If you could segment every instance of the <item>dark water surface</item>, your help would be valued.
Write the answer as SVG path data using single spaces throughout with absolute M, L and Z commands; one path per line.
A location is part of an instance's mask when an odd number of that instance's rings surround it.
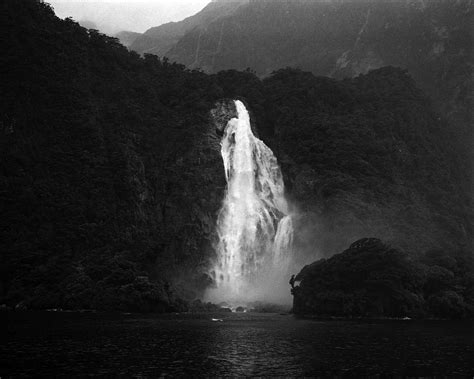
M 333 321 L 299 320 L 287 315 L 240 314 L 210 315 L 170 315 L 164 316 L 85 313 L 29 312 L 3 312 L 0 316 L 4 333 L 0 349 L 0 376 L 86 376 L 90 375 L 134 377 L 183 376 L 297 376 L 397 374 L 415 376 L 450 375 L 460 374 L 473 377 L 474 371 L 473 322 L 423 321 Z M 224 321 L 212 321 L 210 317 L 219 317 Z

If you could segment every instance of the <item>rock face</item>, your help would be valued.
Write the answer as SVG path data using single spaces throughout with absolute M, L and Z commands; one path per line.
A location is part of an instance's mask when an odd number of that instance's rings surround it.
M 220 136 L 222 136 L 229 120 L 233 118 L 237 117 L 237 113 L 236 108 L 234 102 L 230 98 L 225 100 L 221 100 L 216 103 L 214 108 L 210 111 L 212 120 L 213 124 L 214 122 L 216 133 Z
M 347 250 L 328 259 L 323 259 L 304 267 L 296 277 L 296 285 L 292 291 L 294 297 L 293 310 L 296 315 L 355 317 L 436 317 L 452 318 L 473 316 L 474 304 L 473 290 L 474 286 L 473 276 L 474 272 L 472 253 L 461 253 L 429 252 L 416 258 L 393 248 L 374 238 L 364 238 L 353 243 Z

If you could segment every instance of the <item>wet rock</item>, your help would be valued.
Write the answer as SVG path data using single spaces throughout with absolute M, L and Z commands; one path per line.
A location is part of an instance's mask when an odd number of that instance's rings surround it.
M 235 117 L 237 117 L 237 113 L 235 105 L 232 99 L 224 99 L 217 102 L 215 106 L 211 111 L 211 117 L 213 121 L 216 132 L 219 136 L 223 135 L 225 128 L 229 120 Z

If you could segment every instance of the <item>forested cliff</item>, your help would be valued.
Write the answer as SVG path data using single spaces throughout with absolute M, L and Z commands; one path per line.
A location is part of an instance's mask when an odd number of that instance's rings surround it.
M 248 103 L 255 129 L 280 160 L 290 199 L 297 217 L 296 245 L 301 262 L 329 254 L 370 233 L 416 254 L 432 247 L 468 248 L 472 242 L 470 182 L 463 170 L 463 162 L 445 136 L 446 123 L 404 70 L 388 66 L 353 79 L 335 80 L 292 69 L 279 70 L 262 81 L 252 72 L 225 71 L 209 75 L 149 54 L 142 58 L 124 47 L 115 39 L 81 27 L 73 20 L 59 20 L 49 6 L 33 0 L 6 0 L 0 4 L 3 52 L 0 61 L 2 75 L 0 113 L 2 130 L 0 174 L 1 224 L 1 303 L 37 308 L 89 308 L 158 311 L 187 308 L 183 301 L 198 297 L 210 282 L 206 273 L 214 252 L 216 214 L 221 204 L 225 183 L 220 154 L 220 131 L 232 112 L 225 99 L 239 98 Z
M 5 39 L 2 57 L 2 187 L 2 292 L 9 302 L 31 297 L 35 306 L 51 307 L 58 303 L 65 307 L 107 307 L 109 302 L 147 290 L 145 304 L 168 296 L 153 282 L 166 276 L 179 280 L 177 269 L 190 271 L 186 278 L 189 283 L 200 273 L 211 248 L 209 238 L 213 231 L 214 216 L 220 205 L 224 183 L 220 162 L 218 136 L 211 132 L 209 111 L 222 92 L 207 76 L 150 56 L 141 60 L 136 53 L 130 53 L 114 39 L 83 28 L 71 20 L 60 21 L 48 6 L 34 1 L 8 1 L 1 4 Z

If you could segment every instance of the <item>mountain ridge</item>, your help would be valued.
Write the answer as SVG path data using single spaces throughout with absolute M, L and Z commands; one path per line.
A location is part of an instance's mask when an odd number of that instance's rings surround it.
M 238 1 L 212 1 L 202 10 L 196 14 L 178 22 L 169 22 L 156 27 L 151 28 L 146 31 L 131 44 L 130 48 L 143 54 L 154 54 L 160 56 L 166 55 L 169 49 L 175 44 L 188 32 L 198 26 L 206 25 L 215 19 L 230 14 L 238 7 L 246 1 L 244 0 Z
M 471 161 L 474 156 L 474 150 L 469 142 L 474 138 L 472 125 L 473 89 L 473 37 L 470 25 L 474 17 L 472 0 L 440 1 L 429 2 L 418 0 L 398 2 L 384 1 L 279 1 L 251 1 L 201 24 L 195 19 L 194 26 L 179 37 L 175 36 L 173 44 L 159 45 L 147 50 L 183 64 L 192 69 L 199 69 L 209 73 L 230 69 L 242 70 L 249 68 L 263 78 L 272 72 L 284 67 L 298 68 L 318 75 L 338 78 L 353 77 L 387 65 L 408 69 L 419 87 L 429 95 L 442 117 L 446 117 L 451 126 L 449 131 L 457 142 L 457 146 Z M 136 45 L 131 47 L 141 54 L 145 51 Z M 473 173 L 473 167 L 468 165 L 465 170 Z M 161 31 L 156 29 L 156 39 Z

